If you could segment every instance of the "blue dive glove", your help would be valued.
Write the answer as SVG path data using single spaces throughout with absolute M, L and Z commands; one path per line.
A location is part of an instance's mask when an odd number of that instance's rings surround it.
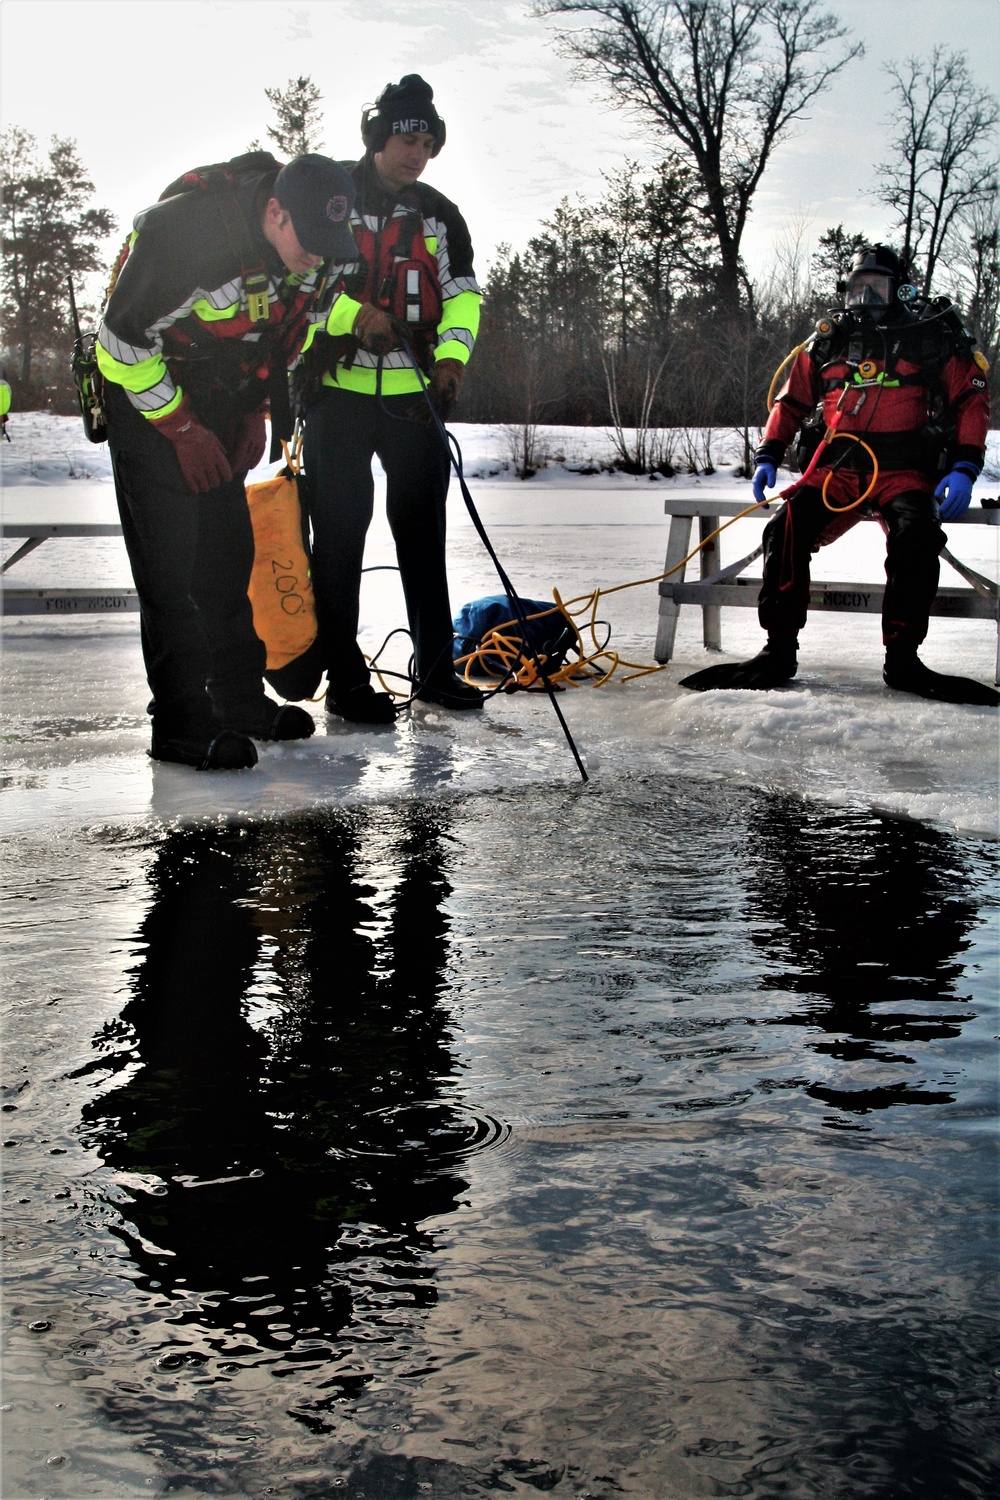
M 978 475 L 971 467 L 963 464 L 957 464 L 939 483 L 934 493 L 939 502 L 939 513 L 942 521 L 952 521 L 963 515 L 970 505 L 973 485 Z
M 759 459 L 752 480 L 752 488 L 755 499 L 758 503 L 767 503 L 764 492 L 765 488 L 772 489 L 776 486 L 776 463 L 770 459 Z

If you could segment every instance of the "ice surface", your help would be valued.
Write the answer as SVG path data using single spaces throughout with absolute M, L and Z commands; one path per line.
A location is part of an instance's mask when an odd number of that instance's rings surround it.
M 137 617 L 83 619 L 7 618 L 4 631 L 5 825 L 14 832 L 144 819 L 172 821 L 241 813 L 264 816 L 336 803 L 453 796 L 578 779 L 572 758 L 546 697 L 521 693 L 495 698 L 480 716 L 418 708 L 389 732 L 326 723 L 318 704 L 316 738 L 298 745 L 265 747 L 253 772 L 206 775 L 150 762 Z M 699 609 L 682 608 L 673 662 L 656 676 L 564 691 L 559 700 L 593 779 L 646 774 L 734 778 L 835 804 L 866 806 L 988 837 L 997 836 L 998 716 L 994 710 L 927 703 L 883 688 L 877 616 L 812 616 L 802 639 L 799 676 L 790 687 L 767 693 L 689 693 L 676 681 L 705 662 Z M 663 498 L 687 493 L 750 501 L 749 486 L 728 472 L 666 480 L 574 471 L 609 459 L 610 441 L 599 429 L 546 429 L 546 448 L 564 456 L 524 483 L 512 476 L 502 430 L 461 424 L 456 427 L 477 507 L 517 589 L 526 596 L 569 598 L 661 571 L 669 524 Z M 105 521 L 116 519 L 107 449 L 87 444 L 77 419 L 15 413 L 2 454 L 4 520 Z M 125 548 L 113 539 L 50 541 L 19 564 L 9 580 L 25 587 L 129 585 Z M 936 670 L 994 680 L 997 631 L 990 621 L 932 619 L 923 659 Z M 453 607 L 498 589 L 494 571 L 453 484 L 449 505 L 449 569 Z M 612 625 L 612 644 L 626 659 L 651 664 L 657 614 L 656 585 L 611 595 L 598 613 Z M 815 578 L 881 580 L 884 544 L 876 526 L 861 525 L 815 559 Z M 363 648 L 370 653 L 406 618 L 395 573 L 368 573 L 362 596 Z M 976 570 L 997 577 L 1000 528 L 952 527 L 949 546 Z M 753 610 L 723 611 L 724 659 L 754 654 L 762 641 Z M 366 564 L 394 563 L 376 464 L 377 499 Z M 721 538 L 724 563 L 753 549 L 763 524 L 755 518 L 738 522 Z M 408 642 L 397 636 L 382 659 L 390 669 L 405 671 Z M 987 473 L 997 474 L 1000 434 L 993 433 Z M 985 478 L 976 495 L 996 491 Z

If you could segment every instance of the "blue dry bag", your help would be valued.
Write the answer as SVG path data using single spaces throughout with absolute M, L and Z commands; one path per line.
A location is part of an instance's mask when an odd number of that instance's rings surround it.
M 526 657 L 531 658 L 532 650 L 544 658 L 544 665 L 553 670 L 561 665 L 567 653 L 576 643 L 576 636 L 561 611 L 555 610 L 551 601 L 540 601 L 523 598 L 518 599 L 525 615 L 543 614 L 543 618 L 527 621 L 529 644 L 526 645 L 510 599 L 504 594 L 481 598 L 464 605 L 452 622 L 457 637 L 452 645 L 455 660 L 478 649 L 483 639 L 499 626 L 508 625 L 502 634 Z M 484 668 L 500 676 L 506 671 L 507 665 L 500 657 L 487 653 L 481 660 Z

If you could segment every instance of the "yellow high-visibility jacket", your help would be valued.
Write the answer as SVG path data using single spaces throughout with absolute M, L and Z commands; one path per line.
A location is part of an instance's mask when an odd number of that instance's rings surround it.
M 406 320 L 405 268 L 412 268 L 435 284 L 438 314 L 433 323 L 420 327 L 416 318 L 413 348 L 425 369 L 443 358 L 468 363 L 478 332 L 482 297 L 474 272 L 472 243 L 468 228 L 456 205 L 431 186 L 419 181 L 397 196 L 384 191 L 370 154 L 350 168 L 358 189 L 350 223 L 361 253 L 358 262 L 329 268 L 329 286 L 333 294 L 324 330 L 337 340 L 330 347 L 323 383 L 375 395 L 380 358 L 360 347 L 351 334 L 361 303 L 369 301 Z M 422 385 L 405 348 L 400 347 L 381 357 L 381 391 L 390 396 L 419 391 Z

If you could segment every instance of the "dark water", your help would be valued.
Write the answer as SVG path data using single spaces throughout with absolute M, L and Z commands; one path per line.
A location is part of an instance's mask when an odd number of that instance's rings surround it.
M 811 807 L 732 787 L 641 781 L 431 806 L 407 804 L 245 826 L 97 831 L 8 848 L 8 1012 L 5 1059 L 8 1322 L 4 1496 L 235 1495 L 398 1497 L 550 1493 L 563 1496 L 988 1497 L 998 1492 L 996 1067 L 998 882 L 995 850 L 915 824 Z

